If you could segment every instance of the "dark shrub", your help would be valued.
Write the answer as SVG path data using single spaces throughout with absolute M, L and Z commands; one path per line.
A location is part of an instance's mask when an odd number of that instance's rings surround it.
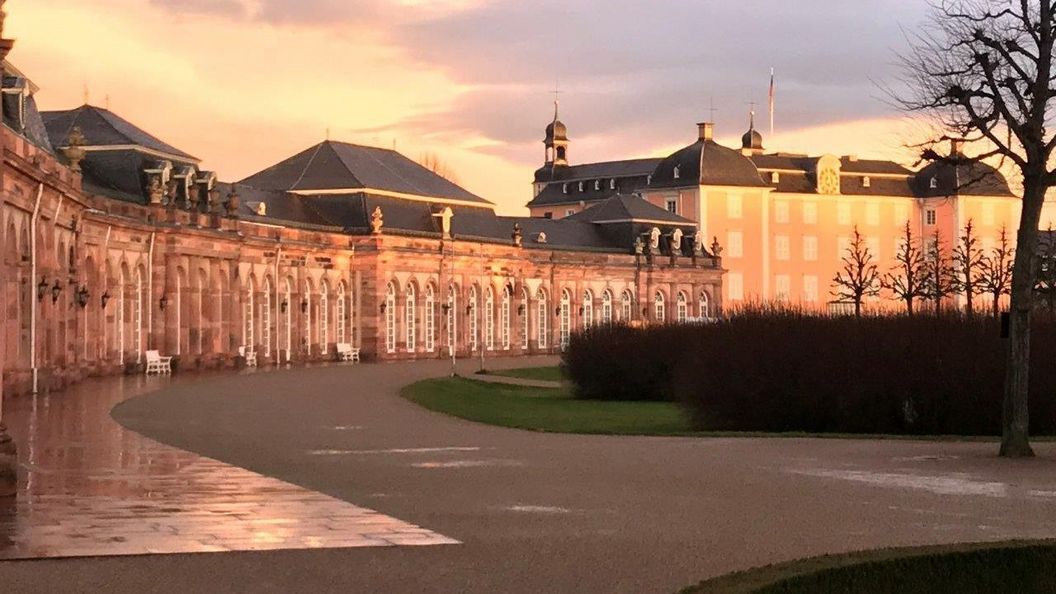
M 697 429 L 746 431 L 999 435 L 1006 343 L 999 338 L 1000 324 L 991 318 L 950 316 L 884 317 L 855 318 L 814 316 L 792 311 L 746 312 L 716 323 L 702 326 L 670 326 L 645 329 L 611 328 L 595 330 L 574 338 L 563 360 L 578 397 L 610 399 L 676 399 L 685 404 Z M 1056 323 L 1051 319 L 1038 316 L 1032 329 L 1031 428 L 1034 433 L 1056 434 Z

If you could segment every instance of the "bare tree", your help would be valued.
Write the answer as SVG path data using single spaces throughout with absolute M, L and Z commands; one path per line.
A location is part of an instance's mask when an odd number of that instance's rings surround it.
M 923 270 L 924 274 L 923 291 L 927 299 L 931 300 L 934 305 L 934 311 L 936 315 L 940 314 L 943 300 L 956 293 L 956 273 L 950 259 L 946 254 L 945 246 L 937 226 L 928 244 Z
M 874 261 L 874 257 L 860 233 L 856 225 L 852 242 L 847 248 L 842 259 L 842 271 L 837 273 L 833 280 L 834 289 L 829 293 L 838 300 L 842 302 L 853 302 L 855 317 L 860 317 L 864 298 L 868 296 L 878 296 L 881 287 L 880 276 L 877 266 Z
M 912 98 L 900 100 L 904 108 L 933 115 L 947 133 L 933 140 L 965 139 L 985 141 L 985 152 L 970 158 L 957 151 L 945 158 L 928 148 L 922 155 L 928 160 L 944 160 L 955 166 L 977 164 L 985 159 L 998 158 L 1011 163 L 1023 179 L 1022 213 L 1016 243 L 1011 294 L 1010 327 L 1004 396 L 1001 456 L 1030 457 L 1028 402 L 1031 316 L 1034 288 L 1034 263 L 1040 214 L 1047 189 L 1056 183 L 1056 172 L 1049 168 L 1056 141 L 1048 107 L 1056 94 L 1054 79 L 1054 48 L 1056 44 L 1056 4 L 1051 0 L 934 0 L 932 22 L 915 40 L 913 52 L 903 57 L 906 74 L 916 92 Z
M 909 221 L 905 223 L 903 236 L 896 257 L 896 264 L 889 273 L 885 274 L 881 282 L 883 288 L 890 290 L 896 298 L 903 301 L 906 305 L 908 315 L 912 316 L 914 312 L 914 305 L 917 298 L 927 298 L 926 283 L 925 258 L 923 252 L 914 236 Z
M 980 269 L 980 287 L 983 292 L 991 295 L 992 315 L 996 318 L 1000 313 L 1000 301 L 1003 296 L 1011 295 L 1014 250 L 1009 243 L 1006 229 L 1004 225 L 1000 231 L 998 244 L 993 247 L 990 252 L 984 255 Z
M 973 220 L 969 219 L 954 249 L 952 257 L 954 269 L 953 283 L 955 292 L 964 295 L 966 300 L 966 311 L 969 316 L 974 315 L 974 297 L 982 292 L 982 286 L 983 282 L 981 277 L 984 255 L 979 245 L 979 240 L 975 233 Z
M 433 152 L 426 152 L 421 155 L 419 162 L 422 166 L 436 174 L 454 183 L 458 184 L 458 177 L 451 166 L 437 154 Z

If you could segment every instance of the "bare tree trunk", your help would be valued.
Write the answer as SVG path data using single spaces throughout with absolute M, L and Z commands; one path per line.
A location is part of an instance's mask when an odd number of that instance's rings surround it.
M 1034 453 L 1029 443 L 1029 414 L 1028 410 L 1029 394 L 1030 330 L 1034 278 L 1033 269 L 1041 207 L 1045 191 L 1039 175 L 1025 178 L 1023 207 L 1017 239 L 1017 247 L 1014 261 L 1010 311 L 1010 334 L 1007 358 L 1003 411 L 1003 431 L 1000 455 L 1006 457 L 1032 457 Z
M 992 300 L 992 314 L 995 319 L 999 317 L 1000 313 L 1000 307 L 999 302 L 1000 296 L 999 294 L 995 294 Z
M 854 303 L 855 309 L 855 317 L 860 319 L 861 315 L 861 298 L 857 298 Z

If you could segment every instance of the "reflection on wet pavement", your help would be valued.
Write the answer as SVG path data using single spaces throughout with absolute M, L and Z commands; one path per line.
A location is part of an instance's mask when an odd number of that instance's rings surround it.
M 111 408 L 125 399 L 164 386 L 170 379 L 129 377 L 92 380 L 54 395 L 7 399 L 3 417 L 19 447 L 21 470 L 19 495 L 12 503 L 0 503 L 0 559 L 83 556 L 410 545 L 458 544 L 454 540 L 370 510 L 272 478 L 157 443 L 121 427 L 109 417 Z

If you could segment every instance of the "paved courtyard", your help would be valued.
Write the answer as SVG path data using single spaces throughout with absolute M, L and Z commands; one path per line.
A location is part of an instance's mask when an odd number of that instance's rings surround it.
M 230 538 L 232 552 L 0 562 L 0 584 L 5 592 L 65 591 L 158 592 L 217 591 L 262 592 L 362 591 L 367 592 L 670 592 L 713 574 L 806 556 L 885 546 L 1056 536 L 1056 444 L 1040 444 L 1036 460 L 1006 461 L 994 458 L 995 444 L 864 440 L 644 438 L 540 434 L 478 425 L 426 411 L 397 397 L 399 387 L 420 378 L 445 374 L 446 364 L 438 362 L 334 367 L 169 380 L 98 380 L 47 399 L 21 399 L 9 404 L 9 422 L 19 438 L 27 474 L 26 497 L 0 519 L 7 556 L 48 556 L 87 534 L 93 554 L 201 550 L 202 524 L 187 531 L 180 514 L 209 515 L 208 505 L 221 505 L 217 526 L 240 521 L 242 502 L 256 527 Z M 355 537 L 369 538 L 364 519 L 419 538 L 462 543 L 420 547 L 313 548 L 302 532 L 339 525 Z M 274 502 L 280 519 L 300 527 L 266 550 L 253 550 L 251 534 L 265 526 Z M 100 540 L 97 520 L 128 542 Z M 495 361 L 492 367 L 525 365 L 523 361 Z M 161 390 L 125 400 L 149 387 Z

